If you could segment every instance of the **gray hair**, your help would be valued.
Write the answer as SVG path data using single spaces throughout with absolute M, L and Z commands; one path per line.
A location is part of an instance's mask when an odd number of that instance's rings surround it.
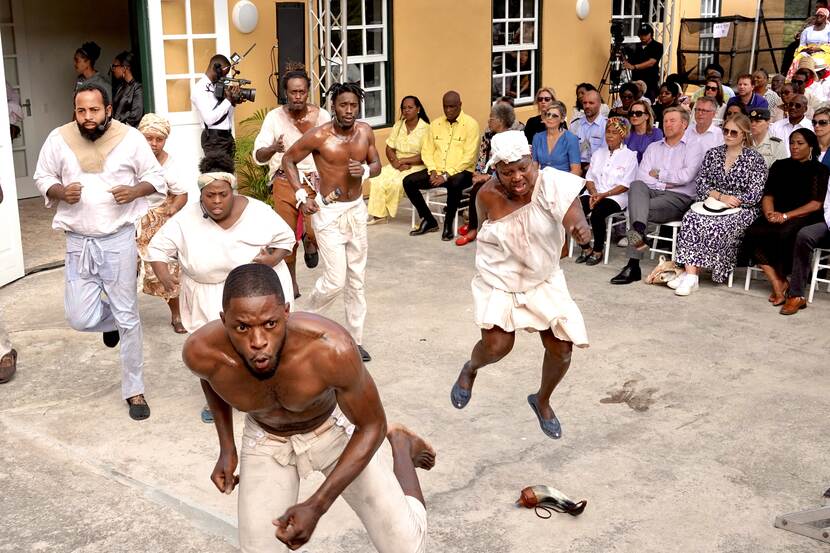
M 685 109 L 681 107 L 669 107 L 664 110 L 662 115 L 665 119 L 665 115 L 669 113 L 679 113 L 688 126 L 690 122 L 690 113 Z
M 703 96 L 702 96 L 695 102 L 695 106 L 696 106 L 702 102 L 711 104 L 712 107 L 716 110 L 717 110 L 719 106 L 718 106 L 717 102 L 714 98 Z
M 506 129 L 510 129 L 515 122 L 515 113 L 513 107 L 504 102 L 498 102 L 491 107 L 491 115 L 496 119 L 502 122 L 502 123 Z
M 562 120 L 565 120 L 567 116 L 567 109 L 564 103 L 558 100 L 554 100 L 550 105 L 546 111 L 553 109 L 557 109 L 560 113 Z

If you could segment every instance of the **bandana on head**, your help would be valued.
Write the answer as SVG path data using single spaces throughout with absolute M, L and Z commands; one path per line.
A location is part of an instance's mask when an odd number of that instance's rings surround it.
M 169 121 L 163 117 L 154 113 L 147 113 L 142 118 L 138 126 L 138 130 L 143 134 L 147 134 L 149 133 L 162 135 L 165 139 L 169 136 L 171 129 Z
M 200 174 L 197 181 L 198 185 L 200 191 L 206 186 L 215 181 L 220 180 L 228 182 L 233 190 L 237 190 L 237 183 L 236 178 L 233 174 L 224 172 L 207 172 L 209 173 Z
M 619 117 L 610 117 L 607 122 L 606 127 L 611 129 L 618 134 L 619 134 L 624 138 L 628 135 L 629 131 L 629 123 L 626 119 Z
M 830 17 L 830 11 L 826 8 L 818 8 L 816 11 L 816 15 L 823 15 L 826 17 Z
M 504 131 L 493 136 L 491 143 L 491 152 L 490 157 L 484 169 L 488 170 L 492 167 L 501 162 L 511 163 L 519 160 L 523 157 L 530 154 L 530 147 L 523 131 Z

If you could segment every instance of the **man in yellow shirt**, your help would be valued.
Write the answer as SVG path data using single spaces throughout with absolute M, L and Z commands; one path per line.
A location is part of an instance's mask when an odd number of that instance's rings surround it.
M 422 147 L 421 156 L 426 168 L 404 178 L 403 187 L 411 203 L 422 219 L 418 228 L 409 233 L 414 236 L 421 235 L 438 230 L 438 223 L 430 211 L 420 191 L 426 189 L 441 187 L 447 188 L 447 201 L 442 240 L 449 241 L 454 238 L 453 225 L 463 190 L 472 186 L 472 175 L 479 149 L 480 131 L 478 123 L 463 112 L 460 95 L 454 91 L 449 91 L 443 95 L 443 106 L 444 116 L 432 122 Z

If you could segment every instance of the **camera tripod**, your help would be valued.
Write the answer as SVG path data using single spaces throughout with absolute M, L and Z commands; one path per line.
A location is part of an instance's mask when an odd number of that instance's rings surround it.
M 606 84 L 609 84 L 609 90 L 608 105 L 612 107 L 617 99 L 622 84 L 626 83 L 631 81 L 631 71 L 624 68 L 626 57 L 622 43 L 615 41 L 611 48 L 609 57 L 599 84 L 598 90 L 601 94 Z

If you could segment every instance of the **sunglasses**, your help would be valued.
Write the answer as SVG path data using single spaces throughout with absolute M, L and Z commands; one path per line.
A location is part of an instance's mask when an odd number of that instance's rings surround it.
M 535 100 L 538 102 L 549 102 L 553 100 L 553 98 L 548 96 L 544 96 L 546 97 L 539 97 Z
M 706 87 L 705 85 L 705 90 L 710 91 L 717 91 L 719 87 L 715 86 L 711 86 L 707 85 Z
M 543 116 L 547 119 L 550 119 L 561 118 L 560 114 L 553 112 L 548 112 L 550 113 L 547 113 Z
M 645 115 L 646 113 L 647 112 L 636 110 L 638 111 L 630 111 L 629 114 L 630 116 L 635 117 L 640 117 Z
M 804 85 L 806 82 L 806 80 L 798 79 L 792 79 L 791 82 L 794 85 Z
M 789 108 L 802 108 L 806 107 L 805 104 L 800 103 L 796 102 L 788 102 L 784 104 L 786 105 L 785 106 Z
M 830 124 L 830 120 L 826 119 L 820 119 L 822 120 L 814 119 L 813 118 L 812 122 L 814 126 L 825 126 L 829 124 Z
M 741 131 L 735 129 L 731 129 L 725 128 L 722 131 L 724 136 L 726 137 L 735 138 L 739 137 L 741 133 Z

